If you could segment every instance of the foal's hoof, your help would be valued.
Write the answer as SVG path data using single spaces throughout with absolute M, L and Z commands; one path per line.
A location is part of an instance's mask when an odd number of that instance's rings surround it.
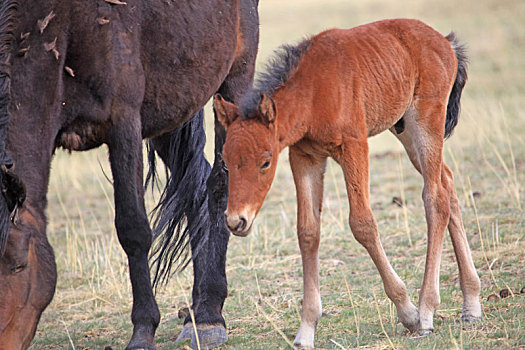
M 472 323 L 480 321 L 482 317 L 482 313 L 481 306 L 478 300 L 476 302 L 465 304 L 464 303 L 462 312 L 461 316 L 461 319 L 463 323 Z
M 411 333 L 416 333 L 420 328 L 420 326 L 419 319 L 415 320 L 411 320 L 410 322 L 402 322 L 403 326 Z
M 176 339 L 176 344 L 190 339 L 191 341 L 190 345 L 192 349 L 198 349 L 198 343 L 201 349 L 208 349 L 217 347 L 222 345 L 228 340 L 226 330 L 224 326 L 220 324 L 212 325 L 196 325 L 198 337 L 199 342 L 197 343 L 197 337 L 196 337 L 193 324 L 189 323 L 184 326 L 182 331 Z
M 419 336 L 424 337 L 428 336 L 432 334 L 434 330 L 432 329 L 421 329 L 418 331 L 419 335 Z
M 462 314 L 461 319 L 462 322 L 465 323 L 473 323 L 478 322 L 482 319 L 481 318 L 480 316 L 476 316 L 469 314 Z
M 410 303 L 409 306 L 402 309 L 398 309 L 398 318 L 405 328 L 409 330 L 412 334 L 416 332 L 420 329 L 420 320 L 419 313 L 417 309 L 414 305 Z

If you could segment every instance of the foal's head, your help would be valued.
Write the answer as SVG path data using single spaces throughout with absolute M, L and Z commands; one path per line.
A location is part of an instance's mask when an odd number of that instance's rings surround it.
M 224 100 L 220 95 L 216 95 L 214 101 L 214 107 L 217 117 L 227 130 L 226 141 L 224 145 L 223 156 L 229 171 L 229 192 L 228 205 L 225 215 L 227 224 L 232 233 L 238 236 L 245 236 L 249 233 L 256 215 L 261 207 L 273 180 L 280 148 L 275 123 L 276 109 L 273 100 L 262 93 L 261 98 L 255 110 L 251 112 L 249 118 L 242 116 L 239 108 L 235 105 Z

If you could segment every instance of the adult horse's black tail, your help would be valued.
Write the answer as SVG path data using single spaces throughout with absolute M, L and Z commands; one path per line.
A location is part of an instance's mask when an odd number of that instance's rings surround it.
M 460 108 L 460 100 L 463 89 L 467 80 L 467 67 L 468 59 L 465 46 L 460 43 L 455 34 L 452 32 L 445 37 L 450 43 L 455 53 L 457 60 L 457 75 L 451 92 L 449 98 L 447 109 L 445 127 L 445 133 L 444 137 L 448 138 L 458 123 Z
M 14 25 L 14 17 L 16 10 L 16 1 L 2 1 L 0 4 L 0 167 L 0 183 L 2 191 L 2 196 L 0 196 L 0 257 L 4 254 L 6 247 L 7 239 L 9 231 L 9 218 L 10 212 L 7 200 L 6 193 L 8 190 L 7 176 L 4 176 L 8 168 L 12 166 L 12 161 L 6 150 L 7 132 L 9 117 L 8 111 L 10 100 L 10 92 L 9 59 L 11 48 L 12 32 Z
M 207 203 L 207 194 L 206 181 L 210 173 L 210 166 L 204 155 L 203 151 L 206 138 L 203 125 L 204 113 L 202 109 L 194 117 L 178 128 L 166 135 L 156 138 L 148 143 L 148 154 L 149 170 L 146 180 L 146 186 L 150 183 L 154 186 L 156 175 L 155 153 L 161 157 L 166 166 L 167 182 L 159 202 L 154 210 L 154 242 L 152 254 L 153 286 L 164 283 L 171 274 L 173 266 L 177 270 L 185 268 L 189 262 L 188 245 L 191 244 L 191 257 L 194 258 L 208 238 L 209 227 L 209 215 Z

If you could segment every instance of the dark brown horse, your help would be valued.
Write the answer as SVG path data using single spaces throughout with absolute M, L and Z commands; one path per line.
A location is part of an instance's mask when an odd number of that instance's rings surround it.
M 51 159 L 57 146 L 69 150 L 87 150 L 107 143 L 114 183 L 115 223 L 119 240 L 128 257 L 133 296 L 132 321 L 135 328 L 127 349 L 154 349 L 154 336 L 160 317 L 150 281 L 148 258 L 152 235 L 144 205 L 142 138 L 151 139 L 150 160 L 156 151 L 170 170 L 170 178 L 159 208 L 155 235 L 159 237 L 155 274 L 158 282 L 170 273 L 171 262 L 180 257 L 188 241 L 191 246 L 194 272 L 193 305 L 201 346 L 219 345 L 226 340 L 225 324 L 221 313 L 226 294 L 225 257 L 229 233 L 224 224 L 223 214 L 226 204 L 226 174 L 220 156 L 225 135 L 224 129 L 216 121 L 216 148 L 214 169 L 210 168 L 203 155 L 204 134 L 202 113 L 198 113 L 209 98 L 217 91 L 234 103 L 252 82 L 258 39 L 257 0 L 237 1 L 216 0 L 140 1 L 3 0 L 0 4 L 0 153 L 2 189 L 0 200 L 0 349 L 26 349 L 34 336 L 40 315 L 52 299 L 56 283 L 56 268 L 52 249 L 47 240 L 45 211 Z M 187 321 L 181 337 L 195 337 Z
M 482 317 L 479 299 L 480 283 L 472 259 L 462 222 L 451 172 L 442 159 L 443 139 L 451 134 L 458 120 L 461 93 L 467 77 L 464 50 L 452 34 L 445 37 L 417 20 L 386 20 L 346 30 L 329 30 L 306 40 L 297 46 L 286 46 L 270 64 L 269 70 L 258 83 L 258 87 L 244 98 L 240 108 L 217 95 L 214 102 L 215 111 L 228 130 L 224 151 L 224 158 L 229 170 L 229 196 L 226 214 L 228 227 L 235 235 L 246 236 L 274 178 L 278 156 L 282 149 L 289 146 L 290 162 L 296 187 L 298 210 L 297 227 L 304 272 L 304 297 L 300 328 L 294 342 L 296 346 L 313 347 L 315 329 L 321 314 L 318 274 L 318 254 L 324 175 L 327 157 L 333 157 L 343 168 L 350 208 L 350 227 L 355 237 L 367 250 L 382 277 L 386 293 L 396 306 L 399 319 L 409 330 L 429 335 L 433 328 L 433 315 L 439 304 L 439 267 L 444 233 L 448 226 L 457 258 L 464 300 L 462 317 L 463 321 L 472 321 Z M 419 311 L 411 302 L 404 284 L 390 265 L 380 241 L 376 222 L 369 205 L 368 138 L 388 129 L 402 142 L 414 167 L 422 174 L 424 181 L 423 197 L 428 227 L 428 246 L 424 279 L 419 301 Z

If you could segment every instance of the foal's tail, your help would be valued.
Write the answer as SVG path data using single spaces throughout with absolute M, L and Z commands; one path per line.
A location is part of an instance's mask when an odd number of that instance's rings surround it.
M 167 182 L 160 199 L 153 212 L 155 216 L 154 223 L 154 244 L 152 253 L 153 287 L 165 283 L 170 276 L 174 266 L 176 270 L 185 268 L 189 262 L 188 245 L 191 244 L 191 259 L 195 257 L 208 238 L 209 226 L 209 215 L 207 203 L 207 191 L 206 182 L 211 171 L 209 163 L 205 158 L 203 151 L 206 138 L 203 125 L 204 121 L 204 113 L 202 109 L 190 120 L 167 135 L 161 136 L 148 144 L 148 154 L 149 170 L 146 181 L 146 187 L 150 182 L 154 187 L 156 175 L 155 164 L 155 152 L 160 155 L 167 168 Z
M 455 53 L 457 60 L 457 75 L 448 101 L 445 128 L 445 133 L 444 137 L 448 138 L 458 123 L 460 108 L 460 100 L 463 89 L 467 80 L 467 67 L 468 59 L 465 46 L 459 42 L 454 32 L 452 32 L 445 37 L 450 43 Z

